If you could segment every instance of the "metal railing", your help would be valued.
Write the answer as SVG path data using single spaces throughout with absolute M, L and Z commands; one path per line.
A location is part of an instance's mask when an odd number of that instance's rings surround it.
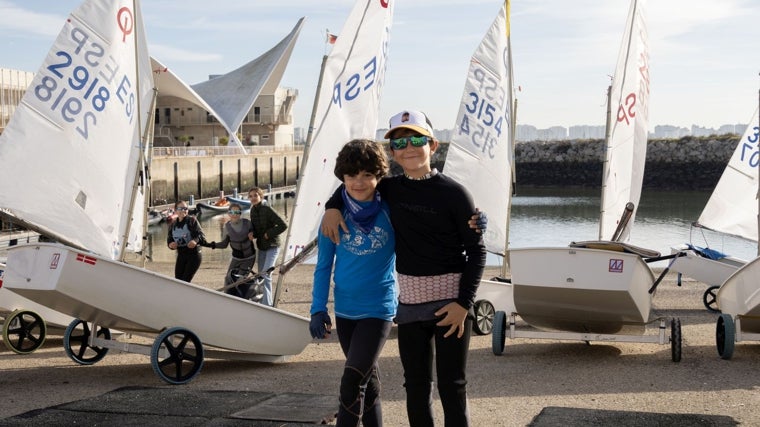
M 153 147 L 153 157 L 203 157 L 224 156 L 245 155 L 240 146 L 231 145 L 229 146 L 199 146 L 167 147 Z M 295 146 L 290 145 L 286 146 L 245 146 L 245 151 L 249 154 L 262 154 L 291 151 L 303 146 Z

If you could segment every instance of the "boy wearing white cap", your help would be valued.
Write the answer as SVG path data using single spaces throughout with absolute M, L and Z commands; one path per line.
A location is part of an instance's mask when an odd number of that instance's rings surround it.
M 447 426 L 469 426 L 466 392 L 466 365 L 472 322 L 471 310 L 485 264 L 486 253 L 481 234 L 467 224 L 476 209 L 469 193 L 463 186 L 432 168 L 430 162 L 432 153 L 439 147 L 431 124 L 425 113 L 406 109 L 390 118 L 390 130 L 384 135 L 389 141 L 392 157 L 403 169 L 403 175 L 386 178 L 379 182 L 377 188 L 390 207 L 391 221 L 396 234 L 396 270 L 398 274 L 399 302 L 395 321 L 398 325 L 398 345 L 404 371 L 408 416 L 411 427 L 433 426 L 432 404 L 433 360 L 435 356 L 438 388 Z M 339 188 L 327 204 L 322 229 L 334 242 L 342 218 L 337 210 L 342 204 Z

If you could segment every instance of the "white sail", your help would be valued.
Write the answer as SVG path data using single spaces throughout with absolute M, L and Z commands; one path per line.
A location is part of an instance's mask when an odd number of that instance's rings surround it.
M 379 101 L 384 82 L 387 55 L 393 12 L 393 2 L 372 0 L 358 0 L 325 61 L 323 74 L 315 100 L 314 125 L 310 131 L 312 136 L 304 154 L 304 165 L 301 171 L 286 246 L 285 259 L 290 259 L 317 236 L 317 232 L 324 208 L 324 204 L 339 183 L 333 172 L 336 157 L 341 147 L 347 142 L 356 138 L 374 139 L 378 121 Z
M 617 240 L 623 242 L 629 239 L 630 230 L 633 224 L 640 197 L 646 156 L 649 100 L 649 47 L 645 13 L 646 2 L 642 0 L 632 0 L 625 31 L 610 92 L 610 105 L 611 115 L 608 119 L 606 158 L 602 187 L 602 204 L 599 234 L 599 239 L 610 239 L 616 228 L 627 203 L 634 203 L 634 209 L 627 226 Z
M 480 44 L 472 56 L 455 125 L 455 130 L 448 151 L 443 172 L 448 176 L 466 185 L 473 197 L 477 207 L 488 215 L 489 223 L 484 239 L 488 251 L 504 255 L 506 250 L 512 181 L 513 101 L 513 80 L 510 42 L 509 5 L 507 0 Z
M 728 164 L 698 220 L 700 225 L 713 230 L 757 241 L 758 237 L 758 165 L 760 161 L 758 149 L 758 140 L 760 136 L 760 129 L 757 125 L 759 111 L 756 109 L 747 129 L 738 144 Z
M 132 0 L 86 1 L 70 15 L 6 129 L 0 137 L 0 205 L 21 221 L 57 239 L 111 258 L 118 258 L 132 215 L 130 210 L 139 158 L 153 90 L 151 69 L 139 6 Z M 141 228 L 139 220 L 133 227 Z

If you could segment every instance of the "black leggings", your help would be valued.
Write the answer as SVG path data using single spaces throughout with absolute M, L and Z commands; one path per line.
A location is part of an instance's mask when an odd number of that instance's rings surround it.
M 191 282 L 201 263 L 202 257 L 201 252 L 196 249 L 192 250 L 186 249 L 184 250 L 178 250 L 177 260 L 175 266 L 175 278 L 181 280 L 188 282 Z
M 346 359 L 343 376 L 341 380 L 339 408 L 336 425 L 340 427 L 351 426 L 358 426 L 361 419 L 361 425 L 368 427 L 379 427 L 383 425 L 380 392 L 380 385 L 377 361 L 390 332 L 392 323 L 381 319 L 373 318 L 354 320 L 343 318 L 336 316 L 336 326 L 339 340 Z
M 438 383 L 438 390 L 444 413 L 444 422 L 446 427 L 460 427 L 469 425 L 466 391 L 466 364 L 472 325 L 472 321 L 469 315 L 465 322 L 463 335 L 460 339 L 454 334 L 446 338 L 443 336 L 450 328 L 436 326 L 437 320 L 404 324 L 398 325 L 398 343 L 400 356 L 403 367 L 407 397 L 407 413 L 411 427 L 433 427 L 432 395 L 433 373 L 433 360 L 434 356 Z

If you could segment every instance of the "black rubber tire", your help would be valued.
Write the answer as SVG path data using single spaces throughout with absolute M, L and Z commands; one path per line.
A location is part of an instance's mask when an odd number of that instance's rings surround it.
M 492 350 L 495 355 L 502 355 L 504 351 L 506 342 L 506 328 L 507 324 L 506 319 L 506 313 L 503 311 L 495 311 L 492 335 Z
M 733 317 L 727 314 L 722 314 L 717 318 L 716 331 L 716 345 L 719 356 L 726 361 L 732 358 L 735 346 L 735 336 L 736 338 L 735 323 Z
M 491 302 L 487 300 L 479 300 L 474 303 L 473 309 L 475 316 L 475 320 L 473 323 L 473 331 L 478 335 L 487 335 L 492 332 L 495 312 L 495 308 Z
M 19 309 L 14 311 L 4 320 L 3 329 L 3 340 L 9 349 L 18 354 L 26 354 L 31 353 L 40 348 L 44 343 L 47 332 L 47 328 L 46 324 L 40 315 L 32 311 Z
M 151 365 L 154 371 L 161 379 L 170 384 L 177 385 L 187 383 L 200 372 L 204 360 L 203 349 L 200 339 L 190 330 L 178 327 L 165 329 L 155 340 L 151 350 Z M 168 350 L 168 356 L 161 358 L 162 349 Z
M 673 318 L 671 322 L 671 335 L 670 339 L 671 345 L 671 354 L 673 362 L 680 362 L 682 357 L 682 339 L 681 322 L 679 318 Z
M 64 349 L 67 355 L 75 362 L 82 365 L 92 365 L 103 359 L 108 352 L 109 348 L 90 346 L 89 339 L 91 332 L 90 326 L 85 322 L 79 319 L 75 319 L 69 324 L 64 333 L 63 342 Z M 106 328 L 99 328 L 97 332 L 97 337 L 107 339 L 111 339 L 110 329 Z M 82 326 L 81 330 L 76 328 L 81 324 Z M 76 350 L 71 346 L 77 346 Z
M 722 312 L 718 309 L 717 297 L 717 291 L 721 286 L 710 286 L 705 291 L 703 295 L 703 303 L 707 310 L 711 312 L 718 313 Z

